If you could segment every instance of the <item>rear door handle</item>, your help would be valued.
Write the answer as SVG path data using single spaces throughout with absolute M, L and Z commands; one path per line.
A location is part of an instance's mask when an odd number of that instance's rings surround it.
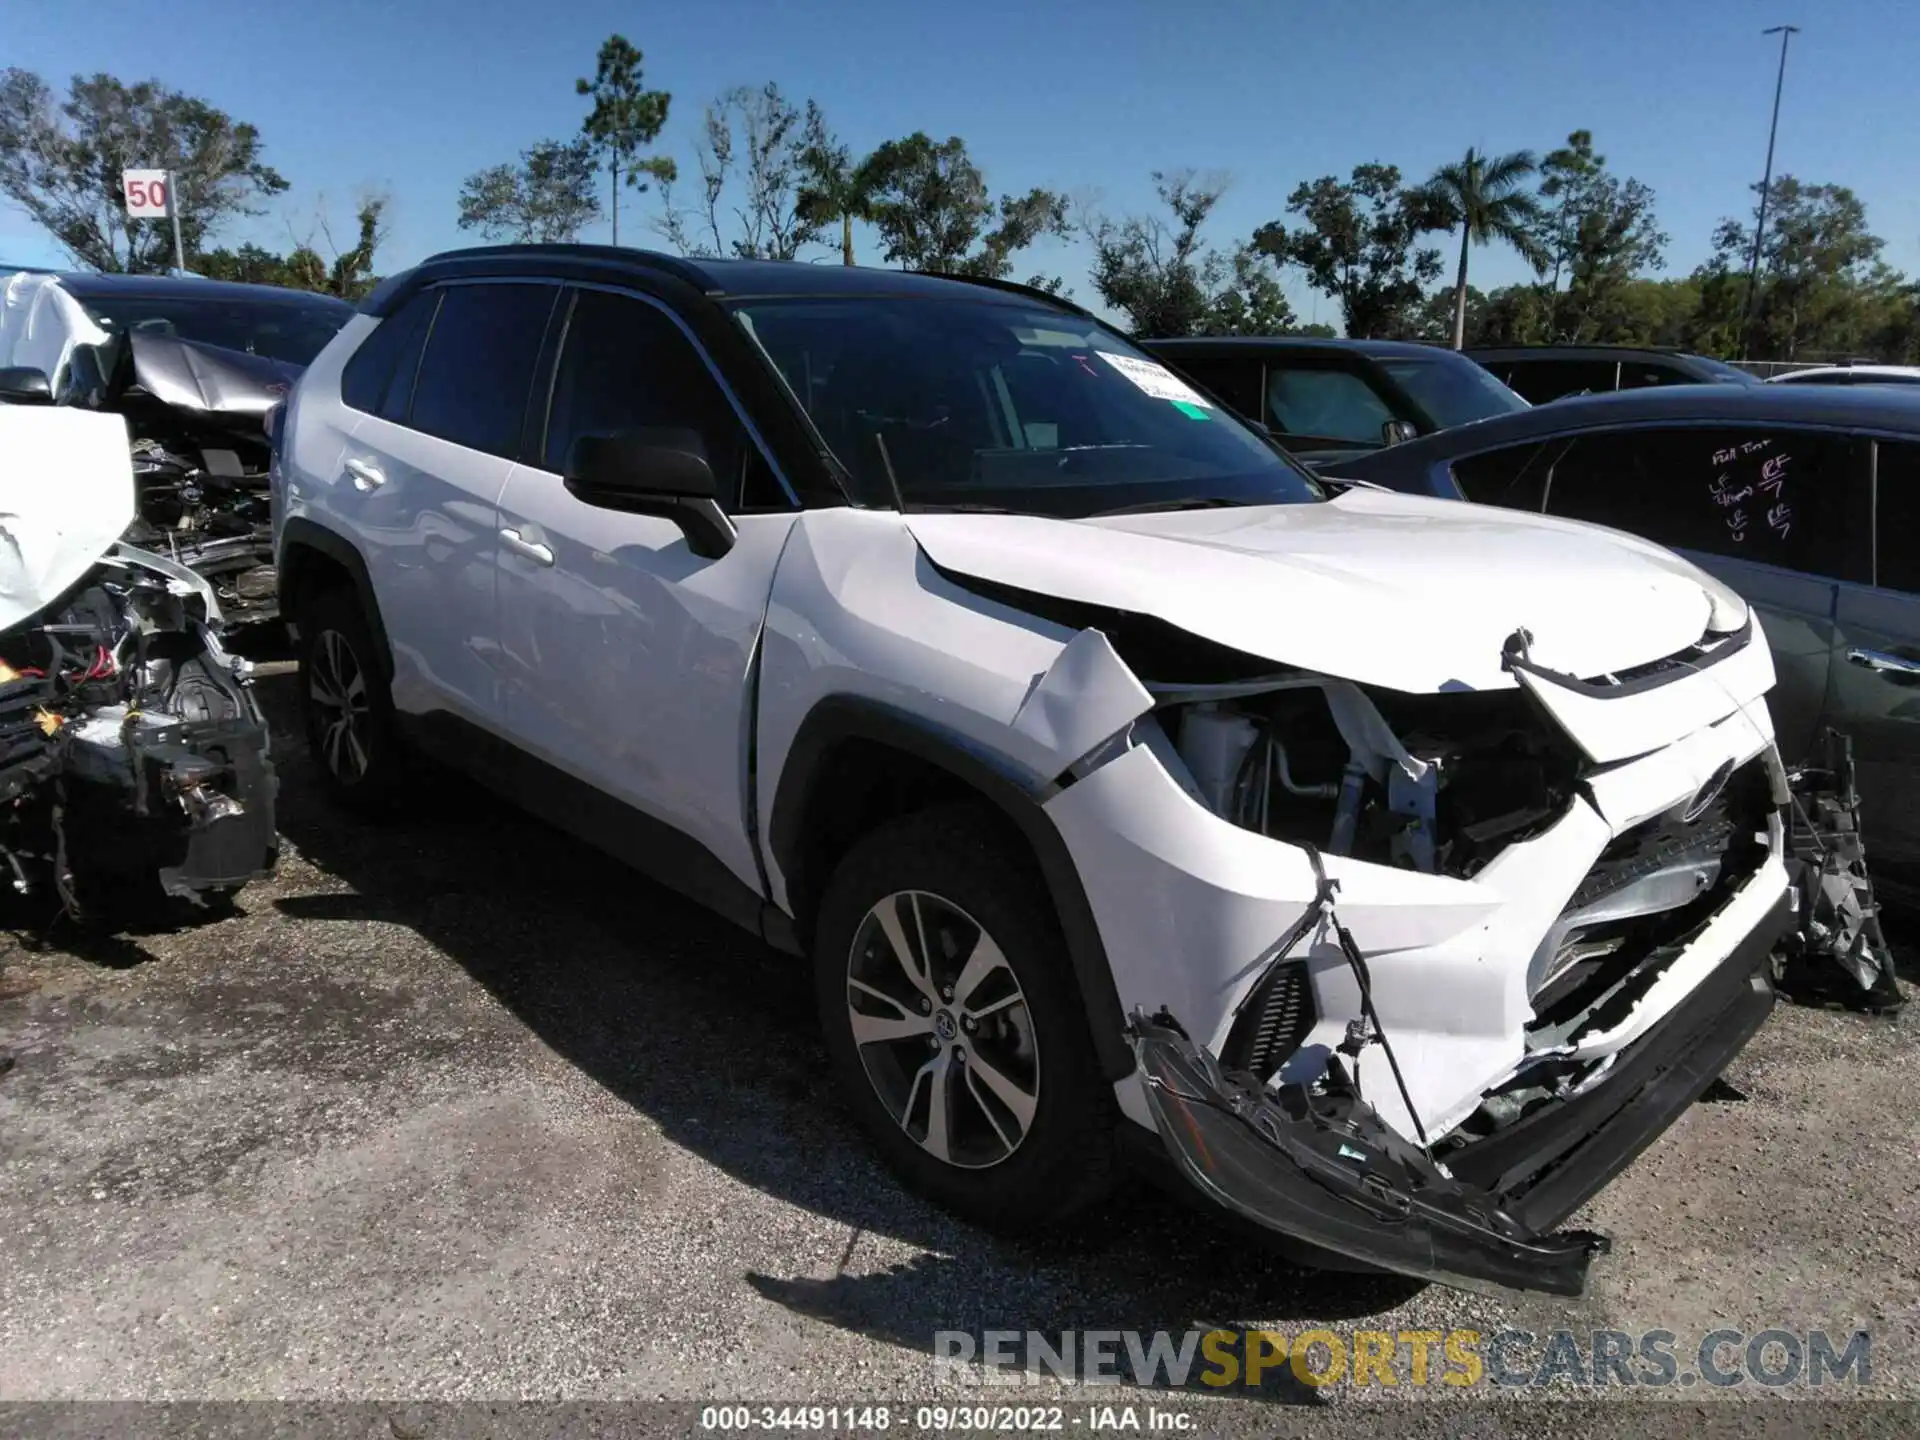
M 1853 647 L 1847 653 L 1847 660 L 1851 663 L 1862 666 L 1878 673 L 1889 673 L 1920 677 L 1920 660 L 1891 652 Z
M 356 488 L 363 493 L 368 493 L 386 484 L 386 477 L 381 469 L 373 463 L 356 458 L 347 458 L 344 462 L 344 467 Z
M 516 553 L 543 566 L 552 566 L 555 562 L 554 552 L 547 545 L 525 539 L 519 530 L 509 527 L 500 529 L 499 534 L 501 541 Z

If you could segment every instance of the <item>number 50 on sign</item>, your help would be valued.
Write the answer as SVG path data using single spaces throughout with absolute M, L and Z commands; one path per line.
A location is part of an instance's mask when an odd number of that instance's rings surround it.
M 150 170 L 128 170 L 122 173 L 126 213 L 132 218 L 165 218 L 169 213 L 170 198 L 167 171 L 154 169 Z

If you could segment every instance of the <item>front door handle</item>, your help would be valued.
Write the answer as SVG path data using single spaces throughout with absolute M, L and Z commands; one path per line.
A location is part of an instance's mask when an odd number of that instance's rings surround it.
M 1852 648 L 1847 653 L 1847 660 L 1851 663 L 1865 667 L 1877 673 L 1895 674 L 1920 677 L 1920 659 L 1885 651 L 1861 648 Z
M 369 493 L 385 484 L 387 479 L 383 472 L 376 464 L 357 458 L 349 458 L 344 461 L 344 467 L 354 486 L 362 493 Z
M 506 527 L 498 531 L 500 540 L 516 553 L 543 566 L 552 566 L 555 562 L 554 552 L 547 545 L 525 539 L 517 528 Z

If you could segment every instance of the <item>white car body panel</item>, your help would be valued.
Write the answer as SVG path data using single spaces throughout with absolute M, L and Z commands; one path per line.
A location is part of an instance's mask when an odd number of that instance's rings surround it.
M 745 886 L 760 888 L 759 869 L 748 825 L 747 757 L 752 740 L 751 677 L 773 577 L 796 514 L 742 516 L 736 546 L 719 560 L 698 556 L 673 520 L 590 507 L 567 492 L 559 475 L 522 465 L 512 471 L 499 504 L 500 525 L 553 555 L 548 565 L 502 543 L 497 550 L 499 644 L 494 653 L 506 699 L 501 731 L 539 756 L 693 838 L 719 858 Z
M 71 587 L 111 549 L 135 517 L 135 485 L 125 422 L 120 416 L 49 406 L 0 405 L 0 452 L 8 462 L 0 473 L 0 630 L 14 626 Z
M 1022 515 L 914 514 L 908 525 L 935 565 L 1049 596 L 1144 613 L 1234 649 L 1311 671 L 1410 692 L 1511 689 L 1515 679 L 1501 667 L 1503 642 L 1522 624 L 1533 634 L 1532 657 L 1544 666 L 1586 678 L 1654 660 L 1695 643 L 1707 628 L 1712 602 L 1680 567 L 1650 562 L 1597 529 L 1544 527 L 1525 513 L 1476 509 L 1423 497 L 1353 489 L 1325 504 L 1230 508 L 1069 521 Z
M 0 290 L 0 367 L 29 366 L 45 373 L 57 394 L 75 346 L 101 344 L 111 337 L 59 283 L 59 275 L 20 271 L 8 277 Z

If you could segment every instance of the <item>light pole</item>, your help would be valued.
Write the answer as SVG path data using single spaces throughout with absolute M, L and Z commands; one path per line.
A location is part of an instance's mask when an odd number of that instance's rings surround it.
M 1763 35 L 1782 34 L 1781 48 L 1765 168 L 1761 190 L 1754 245 L 1750 265 L 1741 332 L 1741 359 L 1748 358 L 1750 332 L 1769 195 L 1780 103 L 1788 45 L 1792 34 L 1799 33 L 1799 26 L 1783 25 L 1764 29 Z

